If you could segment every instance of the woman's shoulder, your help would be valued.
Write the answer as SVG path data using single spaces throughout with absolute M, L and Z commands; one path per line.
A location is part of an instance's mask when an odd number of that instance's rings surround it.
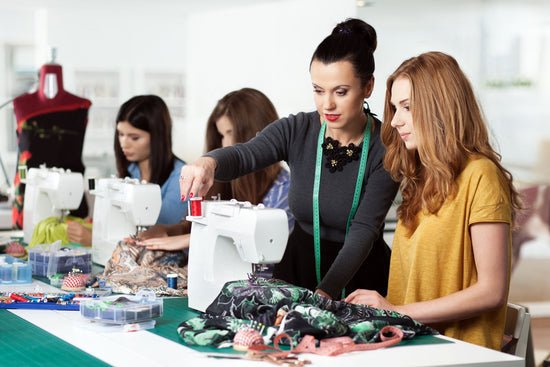
M 477 200 L 478 204 L 485 207 L 502 203 L 509 203 L 510 195 L 508 179 L 503 171 L 497 164 L 487 157 L 474 157 L 467 161 L 463 170 L 457 180 L 460 191 L 473 198 L 472 200 Z
M 478 175 L 494 173 L 500 171 L 499 167 L 490 159 L 486 157 L 482 156 L 478 156 L 470 158 L 466 161 L 462 173 L 469 176 L 472 175 Z
M 287 123 L 294 124 L 296 128 L 307 126 L 314 124 L 319 125 L 319 115 L 317 111 L 310 112 L 299 112 L 295 114 L 291 114 L 278 120 L 283 123 Z
M 285 140 L 293 144 L 301 142 L 308 138 L 312 132 L 314 133 L 318 133 L 320 126 L 318 113 L 316 111 L 312 112 L 301 112 L 294 114 L 290 114 L 274 122 L 264 129 L 265 133 L 269 135 L 283 136 Z
M 287 119 L 305 121 L 314 120 L 319 121 L 319 115 L 317 111 L 311 111 L 309 112 L 304 112 L 292 113 L 290 114 L 286 117 Z
M 482 156 L 477 156 L 472 158 L 471 158 L 466 162 L 464 167 L 458 178 L 458 182 L 469 182 L 478 185 L 482 182 L 486 182 L 488 185 L 492 185 L 497 182 L 505 185 L 506 178 L 504 173 L 501 168 L 490 159 Z
M 174 170 L 180 170 L 185 164 L 186 166 L 186 162 L 185 162 L 179 158 L 175 157 L 174 160 L 174 166 L 173 164 Z

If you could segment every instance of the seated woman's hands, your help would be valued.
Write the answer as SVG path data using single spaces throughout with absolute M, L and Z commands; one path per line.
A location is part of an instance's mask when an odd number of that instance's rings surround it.
M 189 248 L 190 234 L 183 234 L 185 235 L 171 236 L 159 237 L 155 238 L 151 238 L 143 240 L 139 240 L 134 244 L 138 246 L 143 246 L 150 250 L 157 250 L 174 251 L 183 250 Z
M 73 221 L 67 221 L 67 228 L 66 232 L 68 236 L 70 242 L 77 243 L 83 246 L 92 246 L 92 230 L 77 222 Z
M 165 237 L 169 236 L 168 227 L 167 225 L 159 224 L 153 226 L 142 232 L 138 232 L 138 241 L 140 241 L 155 238 Z
M 380 309 L 395 311 L 399 312 L 394 305 L 390 303 L 376 291 L 361 289 L 357 289 L 346 297 L 344 300 L 345 302 L 355 304 L 361 304 L 366 305 Z

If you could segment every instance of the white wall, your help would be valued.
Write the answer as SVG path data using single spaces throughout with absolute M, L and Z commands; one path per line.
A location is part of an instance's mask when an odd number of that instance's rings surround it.
M 378 35 L 378 46 L 375 53 L 376 67 L 375 76 L 376 80 L 375 87 L 371 100 L 371 109 L 382 116 L 387 77 L 405 60 L 426 51 L 440 51 L 453 55 L 469 75 L 474 84 L 478 77 L 479 50 L 481 13 L 479 1 L 444 1 L 402 2 L 390 1 L 378 1 L 372 6 L 360 8 L 358 16 L 375 27 Z
M 155 9 L 135 7 L 130 10 L 120 2 L 112 1 L 107 8 L 94 6 L 92 2 L 73 7 L 51 9 L 49 16 L 48 26 L 49 30 L 48 44 L 59 49 L 59 62 L 67 66 L 63 69 L 68 86 L 74 84 L 74 70 L 118 70 L 123 78 L 121 84 L 122 88 L 120 99 L 124 101 L 141 91 L 135 76 L 145 70 L 185 70 L 185 57 L 184 39 L 186 35 L 186 15 L 178 9 L 170 11 L 161 6 Z
M 247 86 L 261 90 L 272 100 L 281 116 L 294 112 L 314 109 L 308 70 L 310 58 L 316 46 L 332 29 L 337 22 L 356 15 L 355 0 L 274 0 L 225 2 L 215 1 L 209 6 L 200 1 L 158 1 L 153 4 L 146 1 L 103 1 L 74 4 L 63 0 L 44 2 L 30 0 L 22 1 L 24 10 L 6 1 L 0 0 L 0 8 L 14 23 L 10 32 L 4 32 L 3 21 L 0 42 L 24 42 L 36 45 L 40 55 L 34 62 L 37 71 L 49 58 L 48 47 L 57 47 L 57 60 L 63 67 L 65 89 L 74 92 L 76 73 L 82 71 L 106 71 L 120 73 L 120 92 L 117 101 L 92 101 L 91 114 L 106 103 L 117 106 L 135 94 L 144 93 L 141 75 L 148 71 L 182 72 L 185 76 L 185 117 L 174 121 L 174 152 L 188 162 L 203 154 L 204 130 L 207 118 L 218 99 L 230 91 Z M 84 150 L 85 156 L 93 156 L 95 151 L 109 151 L 112 144 L 111 131 L 106 131 L 103 137 L 95 138 L 88 128 Z M 27 32 L 17 32 L 18 24 L 24 24 Z M 91 164 L 104 164 L 96 159 Z M 107 164 L 114 164 L 111 159 Z
M 379 38 L 379 46 L 375 54 L 377 65 L 375 76 L 377 80 L 371 103 L 372 110 L 382 114 L 386 78 L 406 59 L 427 51 L 442 51 L 454 56 L 470 79 L 480 100 L 492 133 L 494 145 L 502 155 L 504 163 L 520 184 L 550 183 L 550 124 L 550 111 L 546 106 L 550 97 L 550 70 L 547 66 L 550 60 L 550 3 L 546 1 L 474 0 L 451 1 L 426 0 L 411 2 L 387 0 L 374 2 L 373 6 L 361 8 L 358 15 L 376 28 Z M 499 87 L 488 87 L 487 82 L 493 79 L 505 84 L 511 82 L 510 78 L 522 78 L 533 83 L 528 87 L 517 87 L 506 85 Z
M 122 1 L 106 1 L 74 3 L 61 0 L 45 2 L 22 1 L 20 6 L 0 0 L 0 60 L 4 61 L 4 45 L 32 45 L 36 49 L 34 60 L 27 60 L 28 66 L 38 71 L 41 65 L 50 61 L 52 46 L 57 49 L 57 62 L 63 66 L 64 87 L 67 91 L 77 94 L 75 75 L 79 72 L 113 72 L 119 75 L 119 91 L 117 97 L 109 100 L 92 99 L 90 118 L 84 145 L 84 160 L 88 168 L 94 165 L 102 165 L 101 173 L 110 168 L 114 173 L 114 163 L 112 144 L 116 111 L 122 102 L 135 95 L 145 93 L 143 75 L 148 72 L 172 72 L 185 73 L 185 52 L 184 41 L 187 29 L 185 7 L 175 6 L 171 1 L 152 4 Z M 94 131 L 94 113 L 102 108 L 111 111 L 113 122 L 101 132 Z M 15 172 L 15 152 L 7 152 L 7 144 L 1 142 L 0 151 L 10 176 Z M 0 128 L 15 136 L 15 131 L 8 126 L 3 110 L 0 119 Z M 2 66 L 0 73 L 0 84 L 6 76 Z M 2 96 L 6 84 L 2 82 L 0 88 Z M 0 103 L 11 97 L 6 95 Z M 13 112 L 10 105 L 6 112 Z M 9 134 L 3 134 L 2 139 Z
M 63 65 L 66 90 L 74 91 L 76 71 L 117 71 L 121 77 L 119 99 L 108 102 L 116 107 L 129 97 L 144 92 L 143 73 L 151 71 L 182 72 L 185 77 L 184 117 L 176 120 L 173 133 L 175 152 L 187 161 L 195 160 L 203 151 L 205 122 L 216 101 L 229 91 L 247 86 L 262 90 L 274 103 L 281 116 L 314 108 L 308 69 L 310 58 L 315 47 L 331 30 L 336 23 L 348 17 L 360 17 L 373 25 L 378 32 L 379 44 L 376 53 L 376 84 L 370 108 L 381 117 L 386 78 L 404 59 L 428 50 L 441 50 L 455 56 L 471 79 L 479 95 L 505 161 L 522 181 L 531 181 L 534 168 L 547 166 L 548 157 L 540 151 L 542 142 L 550 139 L 550 112 L 546 107 L 550 92 L 550 70 L 546 66 L 550 58 L 550 3 L 543 0 L 516 1 L 504 0 L 421 0 L 413 2 L 402 0 L 376 0 L 367 2 L 370 6 L 357 9 L 354 0 L 240 0 L 235 2 L 191 0 L 131 0 L 80 2 L 76 5 L 71 0 L 20 0 L 16 2 L 0 0 L 0 97 L 6 84 L 4 49 L 7 44 L 30 44 L 36 46 L 36 54 L 29 60 L 37 69 L 48 60 L 47 46 L 58 47 L 58 61 Z M 486 88 L 484 75 L 498 72 L 516 56 L 520 65 L 517 69 L 535 82 L 531 88 Z M 6 152 L 6 136 L 13 133 L 2 120 L 5 109 L 0 114 L 0 152 L 6 165 L 14 167 L 15 156 Z M 104 134 L 110 138 L 101 143 L 88 136 L 85 145 L 86 154 L 96 149 L 112 150 L 112 128 L 107 128 Z M 102 101 L 93 100 L 92 111 L 102 105 Z M 510 52 L 510 46 L 517 42 L 518 46 Z
M 357 14 L 354 0 L 295 0 L 263 3 L 219 11 L 215 10 L 190 14 L 186 41 L 187 75 L 186 126 L 178 130 L 178 135 L 182 140 L 182 144 L 177 146 L 185 159 L 194 160 L 203 150 L 205 123 L 211 111 L 219 99 L 232 90 L 248 87 L 256 88 L 266 94 L 273 102 L 280 116 L 285 116 L 291 113 L 314 110 L 309 67 L 310 59 L 316 47 L 332 30 L 337 23 Z

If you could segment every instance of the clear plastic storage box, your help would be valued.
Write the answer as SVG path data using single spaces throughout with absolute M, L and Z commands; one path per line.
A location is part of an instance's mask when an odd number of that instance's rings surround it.
M 41 276 L 50 277 L 58 273 L 63 274 L 67 274 L 74 269 L 79 269 L 85 274 L 91 273 L 92 267 L 92 250 L 78 247 L 61 247 L 59 241 L 52 244 L 42 244 L 28 249 L 28 258 L 29 262 L 32 266 L 32 273 Z
M 27 262 L 16 258 L 9 255 L 0 255 L 0 284 L 19 284 L 32 283 L 32 269 L 31 265 Z
M 155 318 L 162 316 L 163 310 L 163 302 L 162 298 L 156 298 L 154 292 L 150 291 L 140 291 L 135 295 L 119 295 L 97 298 L 86 299 L 80 302 L 80 311 L 82 316 L 90 320 L 116 324 L 139 323 L 149 321 Z

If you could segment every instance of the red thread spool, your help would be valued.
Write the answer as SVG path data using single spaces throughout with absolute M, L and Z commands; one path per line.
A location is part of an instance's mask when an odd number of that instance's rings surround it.
M 190 216 L 202 216 L 202 197 L 198 197 L 194 198 L 190 198 L 191 212 Z
M 13 293 L 10 293 L 9 296 L 12 299 L 21 302 L 29 302 L 29 299 L 25 298 Z

